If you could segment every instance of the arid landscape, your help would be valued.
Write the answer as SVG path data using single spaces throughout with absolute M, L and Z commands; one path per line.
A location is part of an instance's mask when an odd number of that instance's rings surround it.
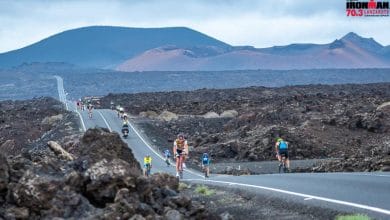
M 380 84 L 352 85 L 336 85 L 332 86 L 320 85 L 296 86 L 277 88 L 256 87 L 237 89 L 211 90 L 206 89 L 189 92 L 171 92 L 110 95 L 103 98 L 103 105 L 107 106 L 112 101 L 122 105 L 131 113 L 142 117 L 136 120 L 138 125 L 145 130 L 148 135 L 152 137 L 156 145 L 162 148 L 170 148 L 174 139 L 179 132 L 183 132 L 187 135 L 191 149 L 191 163 L 198 168 L 200 155 L 204 152 L 209 152 L 215 162 L 262 161 L 275 160 L 274 144 L 277 137 L 284 137 L 290 144 L 290 155 L 292 160 L 317 159 L 333 158 L 334 160 L 324 161 L 309 169 L 295 171 L 319 172 L 336 171 L 390 171 L 390 151 L 389 140 L 390 124 L 389 120 L 390 112 L 390 84 L 385 83 Z
M 80 219 L 129 220 L 217 220 L 286 219 L 357 220 L 390 219 L 390 53 L 389 0 L 334 0 L 323 2 L 308 0 L 239 0 L 235 1 L 175 0 L 132 1 L 0 0 L 0 131 L 0 220 Z

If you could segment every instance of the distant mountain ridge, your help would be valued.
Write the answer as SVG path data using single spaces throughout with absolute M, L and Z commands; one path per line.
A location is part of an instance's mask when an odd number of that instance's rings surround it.
M 361 37 L 355 33 L 351 32 L 343 37 L 328 44 L 292 44 L 284 46 L 276 46 L 268 48 L 255 48 L 250 46 L 240 47 L 234 47 L 212 56 L 204 57 L 197 57 L 195 52 L 189 48 L 177 48 L 177 50 L 164 50 L 164 48 L 160 48 L 147 51 L 140 55 L 130 59 L 118 66 L 117 70 L 126 71 L 136 71 L 173 70 L 177 71 L 184 70 L 200 71 L 209 70 L 218 70 L 267 69 L 283 70 L 288 69 L 316 69 L 339 68 L 386 68 L 390 67 L 390 46 L 384 47 L 372 38 L 365 38 Z
M 52 36 L 26 47 L 16 50 L 0 54 L 0 68 L 15 66 L 25 62 L 64 62 L 83 66 L 103 68 L 113 68 L 118 64 L 128 59 L 145 51 L 164 45 L 175 45 L 179 47 L 212 46 L 216 46 L 220 48 L 229 48 L 231 46 L 201 33 L 185 27 L 155 28 L 135 28 L 104 26 L 92 26 L 65 31 Z
M 261 69 L 274 69 L 279 70 L 296 69 L 353 68 L 385 68 L 390 67 L 390 46 L 383 46 L 371 38 L 364 38 L 352 32 L 339 39 L 327 44 L 292 44 L 284 46 L 277 46 L 266 48 L 257 48 L 250 46 L 233 46 L 191 29 L 183 27 L 161 28 L 134 28 L 103 26 L 94 26 L 70 30 L 52 36 L 29 46 L 16 50 L 0 54 L 0 68 L 7 68 L 25 63 L 38 62 L 63 62 L 85 67 L 116 69 L 122 71 L 191 71 Z

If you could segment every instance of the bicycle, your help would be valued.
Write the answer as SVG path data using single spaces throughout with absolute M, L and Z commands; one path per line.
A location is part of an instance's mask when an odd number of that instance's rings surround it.
M 92 119 L 92 110 L 89 110 L 88 114 L 90 119 Z
M 185 156 L 181 153 L 182 154 L 177 155 L 177 161 L 176 166 L 178 166 L 179 175 L 179 179 L 183 179 L 183 156 Z
M 209 177 L 208 172 L 208 166 L 204 165 L 202 165 L 202 170 L 204 174 L 204 177 L 207 178 Z
M 279 172 L 280 174 L 283 170 L 283 173 L 287 173 L 288 171 L 288 169 L 286 165 L 286 158 L 285 154 L 281 154 L 280 157 L 281 155 L 281 160 L 279 164 Z
M 166 157 L 165 161 L 167 165 L 167 167 L 169 167 L 171 163 L 170 164 L 169 157 Z

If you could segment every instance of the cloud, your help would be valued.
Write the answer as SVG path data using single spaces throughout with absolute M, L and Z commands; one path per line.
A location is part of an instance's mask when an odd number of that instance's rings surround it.
M 341 0 L 320 1 L 304 0 L 235 0 L 197 0 L 189 0 L 185 1 L 175 0 L 154 0 L 148 1 L 138 0 L 128 1 L 112 0 L 108 1 L 98 0 L 87 0 L 83 1 L 69 0 L 44 0 L 30 1 L 24 0 L 14 1 L 0 0 L 0 52 L 16 49 L 25 46 L 62 31 L 83 26 L 96 25 L 108 25 L 138 27 L 152 27 L 185 26 L 192 28 L 233 45 L 252 45 L 258 47 L 263 47 L 288 44 L 298 42 L 327 43 L 351 31 L 367 37 L 373 37 L 383 44 L 390 45 L 389 32 L 390 21 L 389 17 L 357 18 L 345 17 L 345 1 Z

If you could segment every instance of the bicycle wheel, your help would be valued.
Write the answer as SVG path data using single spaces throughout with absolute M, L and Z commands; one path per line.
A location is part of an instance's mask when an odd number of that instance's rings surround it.
M 182 169 L 179 173 L 180 179 L 183 179 L 183 172 Z
M 282 169 L 282 163 L 280 163 L 278 167 L 279 173 L 281 173 Z

